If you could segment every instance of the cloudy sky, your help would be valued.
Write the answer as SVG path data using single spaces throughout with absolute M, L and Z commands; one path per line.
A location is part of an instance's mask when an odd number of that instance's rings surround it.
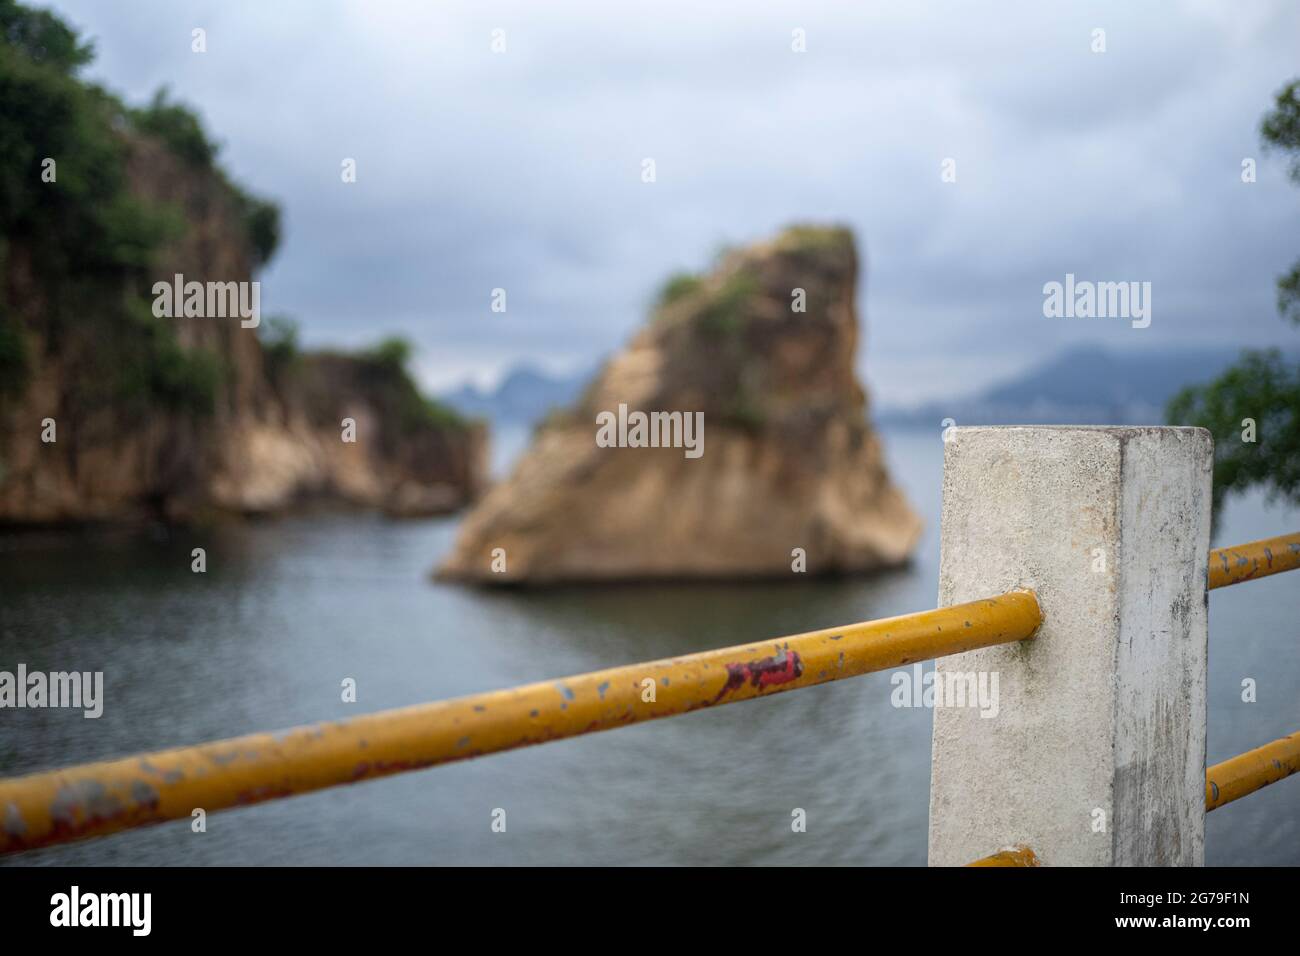
M 521 360 L 559 369 L 589 365 L 627 340 L 668 272 L 705 267 L 721 246 L 760 238 L 793 221 L 839 221 L 854 227 L 868 264 L 859 294 L 867 330 L 859 361 L 878 400 L 891 405 L 962 392 L 1085 340 L 1125 349 L 1295 344 L 1297 334 L 1275 314 L 1273 281 L 1300 253 L 1300 189 L 1287 182 L 1282 158 L 1261 153 L 1257 126 L 1276 89 L 1300 73 L 1300 5 L 1290 0 L 1165 2 L 787 2 L 521 3 L 344 0 L 56 0 L 51 6 L 95 40 L 99 56 L 88 75 L 136 102 L 164 83 L 203 114 L 237 180 L 282 203 L 287 231 L 277 259 L 262 277 L 264 310 L 295 314 L 309 344 L 361 345 L 397 332 L 417 343 L 419 374 L 430 388 L 491 379 Z M 1072 271 L 1080 279 L 1152 282 L 1152 325 L 1135 330 L 1124 320 L 1044 318 L 1043 285 Z M 508 313 L 490 312 L 491 289 L 507 289 Z M 1259 159 L 1257 183 L 1241 182 L 1245 157 Z M 207 53 L 190 52 L 193 28 L 206 29 Z M 357 183 L 340 181 L 343 158 L 357 160 Z M 655 159 L 657 183 L 641 182 L 641 161 Z M 943 159 L 956 160 L 956 183 L 941 182 Z M 792 51 L 793 30 L 805 31 L 806 53 Z M 493 30 L 504 30 L 505 52 L 492 52 Z M 1095 30 L 1104 29 L 1105 53 L 1093 52 Z

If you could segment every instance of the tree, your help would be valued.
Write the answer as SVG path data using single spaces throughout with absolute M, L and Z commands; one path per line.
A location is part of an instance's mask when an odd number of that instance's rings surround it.
M 1170 424 L 1194 424 L 1210 429 L 1215 439 L 1214 505 L 1217 510 L 1228 493 L 1258 486 L 1292 503 L 1300 504 L 1300 366 L 1276 349 L 1261 351 L 1246 351 L 1238 362 L 1209 384 L 1187 387 L 1172 399 L 1166 413 Z M 1277 92 L 1273 109 L 1262 118 L 1260 130 L 1265 149 L 1282 151 L 1288 158 L 1288 176 L 1300 186 L 1300 79 L 1295 79 Z M 1283 318 L 1300 326 L 1300 259 L 1277 281 L 1277 307 Z
M 49 65 L 65 74 L 72 74 L 94 58 L 93 44 L 83 43 L 76 32 L 48 11 L 28 8 L 12 0 L 0 0 L 0 41 L 19 51 L 36 64 Z
M 196 177 L 215 178 L 247 230 L 249 256 L 257 268 L 272 255 L 280 232 L 278 207 L 243 191 L 216 165 L 217 145 L 209 139 L 197 114 L 162 91 L 147 106 L 134 110 L 104 89 L 81 78 L 80 70 L 93 60 L 93 46 L 54 14 L 11 0 L 0 0 L 0 409 L 24 393 L 39 362 L 56 353 L 67 374 L 67 408 L 93 410 L 109 405 L 139 411 L 155 405 L 210 412 L 225 366 L 203 346 L 182 347 L 172 327 L 153 316 L 148 303 L 155 257 L 187 229 L 180 206 L 145 199 L 132 190 L 127 168 L 132 149 L 143 138 L 152 139 L 195 168 Z M 35 295 L 12 278 L 29 272 Z

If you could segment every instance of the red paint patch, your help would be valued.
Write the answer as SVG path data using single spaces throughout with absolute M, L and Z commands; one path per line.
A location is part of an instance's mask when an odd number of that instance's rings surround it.
M 783 647 L 779 654 L 753 662 L 746 662 L 726 665 L 728 675 L 725 683 L 712 703 L 716 703 L 729 692 L 741 688 L 747 683 L 760 690 L 766 687 L 784 684 L 795 680 L 803 674 L 803 666 L 799 654 Z

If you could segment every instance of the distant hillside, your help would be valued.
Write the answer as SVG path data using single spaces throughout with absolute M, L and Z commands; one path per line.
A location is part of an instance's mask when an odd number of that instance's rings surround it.
M 551 410 L 570 406 L 580 395 L 585 384 L 593 375 L 593 369 L 584 369 L 569 375 L 553 375 L 529 365 L 520 365 L 511 370 L 495 389 L 486 390 L 467 384 L 440 396 L 440 400 L 465 416 L 486 418 L 495 423 L 522 425 L 531 425 L 543 419 Z
M 954 418 L 958 424 L 1163 424 L 1165 403 L 1182 387 L 1211 380 L 1238 358 L 1234 351 L 1219 349 L 1189 349 L 1119 352 L 1096 346 L 1080 346 L 1068 349 L 1033 369 L 978 393 L 907 409 L 883 407 L 875 416 L 880 425 L 936 427 L 944 418 Z

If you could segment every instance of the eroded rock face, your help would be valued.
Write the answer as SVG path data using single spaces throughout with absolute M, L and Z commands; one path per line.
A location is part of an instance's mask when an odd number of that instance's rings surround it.
M 201 414 L 157 405 L 132 405 L 105 388 L 103 401 L 87 401 L 77 392 L 96 377 L 94 354 L 105 347 L 104 335 L 122 336 L 123 354 L 136 356 L 139 333 L 126 323 L 84 322 L 62 330 L 52 321 L 27 248 L 15 242 L 0 266 L 0 275 L 33 361 L 30 378 L 16 394 L 0 394 L 0 524 L 17 525 L 165 518 L 184 521 L 230 513 L 274 513 L 307 498 L 335 499 L 404 515 L 440 513 L 463 506 L 478 493 L 487 473 L 487 430 L 475 423 L 431 420 L 401 372 L 365 356 L 305 355 L 290 369 L 272 374 L 256 329 L 242 327 L 238 318 L 186 317 L 167 319 L 181 349 L 212 355 L 220 369 L 213 408 Z M 186 228 L 162 249 L 149 277 L 170 281 L 176 272 L 197 281 L 246 282 L 252 279 L 252 257 L 232 191 L 215 173 L 190 167 L 153 140 L 133 138 L 127 170 L 134 196 L 178 210 Z M 356 442 L 341 441 L 343 418 L 356 421 Z M 43 420 L 56 422 L 56 442 L 42 442 Z
M 418 516 L 445 513 L 465 506 L 486 484 L 488 444 L 486 426 L 454 419 L 431 420 L 422 400 L 400 368 L 373 357 L 323 353 L 304 356 L 294 367 L 272 378 L 285 416 L 285 426 L 270 433 L 265 464 L 252 472 L 251 480 L 242 480 L 235 459 L 225 471 L 232 483 L 216 491 L 233 501 L 260 506 L 263 498 L 281 502 L 303 496 L 322 495 L 377 508 L 396 516 Z M 356 441 L 342 441 L 342 421 L 354 422 Z M 237 438 L 232 447 L 237 459 L 255 443 Z
M 441 577 L 490 584 L 541 584 L 580 581 L 758 577 L 793 578 L 794 549 L 804 550 L 807 573 L 862 572 L 905 563 L 919 538 L 922 524 L 887 475 L 879 440 L 865 418 L 865 397 L 853 367 L 858 328 L 854 299 L 858 265 L 852 235 L 845 229 L 795 227 L 769 242 L 726 256 L 713 275 L 671 281 L 651 322 L 602 370 L 574 408 L 547 421 L 510 478 L 492 489 L 467 516 L 453 551 L 438 571 Z M 682 447 L 599 447 L 596 436 L 603 412 L 618 416 L 620 404 L 630 412 L 704 412 L 703 454 L 693 458 Z

